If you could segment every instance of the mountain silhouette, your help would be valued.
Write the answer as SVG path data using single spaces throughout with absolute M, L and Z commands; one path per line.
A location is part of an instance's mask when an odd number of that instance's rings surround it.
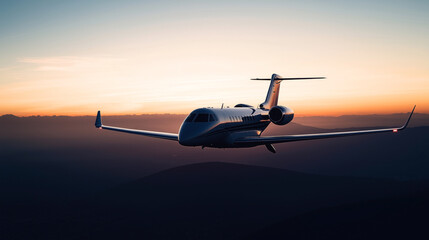
M 283 219 L 304 213 L 312 210 L 384 197 L 394 197 L 412 193 L 417 189 L 424 188 L 423 184 L 410 188 L 408 183 L 387 180 L 305 174 L 281 169 L 215 162 L 182 166 L 167 170 L 121 185 L 88 198 L 42 215 L 32 220 L 32 224 L 25 229 L 13 222 L 3 222 L 6 230 L 18 239 L 28 238 L 30 233 L 33 239 L 76 239 L 120 239 L 238 239 L 246 236 L 258 229 L 268 226 Z
M 429 214 L 429 190 L 415 194 L 399 197 L 386 198 L 344 205 L 316 210 L 308 213 L 292 217 L 269 226 L 255 232 L 244 238 L 248 240 L 255 239 L 426 239 L 427 235 L 427 217 Z

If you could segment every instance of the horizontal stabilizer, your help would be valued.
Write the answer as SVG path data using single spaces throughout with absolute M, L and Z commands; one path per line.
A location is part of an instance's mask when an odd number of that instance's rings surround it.
M 277 80 L 301 80 L 318 79 L 325 79 L 325 77 L 305 77 L 303 78 L 274 78 Z M 269 81 L 273 79 L 269 78 L 253 78 L 250 80 L 264 80 Z

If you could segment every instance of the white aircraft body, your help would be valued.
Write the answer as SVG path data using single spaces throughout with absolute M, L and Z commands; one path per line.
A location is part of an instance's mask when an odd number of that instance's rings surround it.
M 245 104 L 238 104 L 233 108 L 200 108 L 191 112 L 182 124 L 178 133 L 170 133 L 131 129 L 103 125 L 101 121 L 100 111 L 98 111 L 95 124 L 96 128 L 122 132 L 176 141 L 183 146 L 195 146 L 219 148 L 241 148 L 252 147 L 260 145 L 265 145 L 268 150 L 275 153 L 276 151 L 272 144 L 287 142 L 317 139 L 350 136 L 365 134 L 387 132 L 397 132 L 406 128 L 414 111 L 414 107 L 404 125 L 397 128 L 390 128 L 365 130 L 292 135 L 268 136 L 261 136 L 261 134 L 268 126 L 271 122 L 278 125 L 285 125 L 292 121 L 294 116 L 293 110 L 287 107 L 277 105 L 278 101 L 280 85 L 281 81 L 288 80 L 323 79 L 323 77 L 297 78 L 283 78 L 274 73 L 270 79 L 266 78 L 257 78 L 251 80 L 267 80 L 271 81 L 265 101 L 256 108 Z

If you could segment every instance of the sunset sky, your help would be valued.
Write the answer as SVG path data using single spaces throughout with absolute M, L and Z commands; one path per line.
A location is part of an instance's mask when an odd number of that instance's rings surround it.
M 429 1 L 127 1 L 0 1 L 0 114 L 31 115 L 94 115 L 99 108 L 105 114 L 185 113 L 199 107 L 220 107 L 223 102 L 227 107 L 240 103 L 256 105 L 264 100 L 269 82 L 248 80 L 254 77 L 269 77 L 273 73 L 288 77 L 325 76 L 325 80 L 282 82 L 279 104 L 293 108 L 299 116 L 388 113 L 409 112 L 415 103 L 417 112 L 429 114 Z

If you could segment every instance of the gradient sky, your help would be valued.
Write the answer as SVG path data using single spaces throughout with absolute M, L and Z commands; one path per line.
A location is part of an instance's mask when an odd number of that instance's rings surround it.
M 283 82 L 279 104 L 291 107 L 301 116 L 408 112 L 417 103 L 417 112 L 429 113 L 429 1 L 188 1 L 104 1 L 0 1 L 0 114 L 31 115 L 73 115 L 94 114 L 99 108 L 106 114 L 186 113 L 198 107 L 227 105 L 232 106 L 237 103 L 258 104 L 264 100 L 269 82 L 248 81 L 252 77 L 268 77 L 274 72 L 286 77 L 327 76 L 326 80 Z

